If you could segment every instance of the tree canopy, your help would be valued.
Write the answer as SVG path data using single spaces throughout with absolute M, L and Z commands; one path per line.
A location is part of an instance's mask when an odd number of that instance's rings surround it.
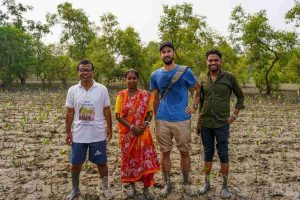
M 221 35 L 211 28 L 207 22 L 205 17 L 195 13 L 192 4 L 185 3 L 173 5 L 162 5 L 163 13 L 158 24 L 159 40 L 143 43 L 138 32 L 131 26 L 120 28 L 117 17 L 111 13 L 101 15 L 98 22 L 92 22 L 83 9 L 73 7 L 72 3 L 66 2 L 59 4 L 56 11 L 45 16 L 47 20 L 46 24 L 25 18 L 24 14 L 31 11 L 33 7 L 19 3 L 14 0 L 2 0 L 0 12 L 0 84 L 5 85 L 11 85 L 14 81 L 24 86 L 29 78 L 36 78 L 41 81 L 43 85 L 52 84 L 54 80 L 59 80 L 65 86 L 69 80 L 76 78 L 76 63 L 80 60 L 86 58 L 91 60 L 95 67 L 95 79 L 107 85 L 116 80 L 120 80 L 125 71 L 131 68 L 138 70 L 141 75 L 141 83 L 148 89 L 151 73 L 163 65 L 158 50 L 160 42 L 170 41 L 175 45 L 175 63 L 190 66 L 197 76 L 204 76 L 207 70 L 205 52 L 212 48 L 219 49 L 223 55 L 223 69 L 232 72 L 243 85 L 253 82 L 263 92 L 269 94 L 282 83 L 300 83 L 300 49 L 298 36 L 296 32 L 281 30 L 277 30 L 270 25 L 265 10 L 260 10 L 254 13 L 246 13 L 240 5 L 233 9 L 231 14 L 229 28 L 230 34 L 228 38 Z M 295 0 L 295 5 L 286 12 L 285 17 L 286 23 L 293 23 L 297 29 L 300 23 L 300 2 Z M 44 44 L 42 38 L 49 33 L 51 28 L 59 24 L 62 28 L 60 42 L 56 44 Z

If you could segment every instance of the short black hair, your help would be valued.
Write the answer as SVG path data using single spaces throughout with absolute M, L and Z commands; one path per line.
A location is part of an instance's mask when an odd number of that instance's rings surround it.
M 137 70 L 133 69 L 129 69 L 124 75 L 125 79 L 127 79 L 127 75 L 131 72 L 135 73 L 135 74 L 139 80 L 139 74 Z
M 174 44 L 173 46 L 172 42 L 166 41 L 168 42 L 164 42 L 160 45 L 159 49 L 160 53 L 162 49 L 166 46 L 167 46 L 173 49 L 174 52 Z
M 206 57 L 207 59 L 209 55 L 214 54 L 218 55 L 221 60 L 222 58 L 222 54 L 219 50 L 215 49 L 210 49 L 210 50 L 206 52 Z
M 77 66 L 77 71 L 79 71 L 79 66 L 81 65 L 85 65 L 90 64 L 92 67 L 93 72 L 94 70 L 94 66 L 92 62 L 86 59 L 84 59 L 80 61 Z

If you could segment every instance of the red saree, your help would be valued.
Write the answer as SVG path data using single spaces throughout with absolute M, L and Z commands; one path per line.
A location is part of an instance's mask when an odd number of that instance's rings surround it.
M 119 142 L 121 150 L 121 181 L 124 183 L 130 183 L 140 181 L 144 183 L 148 187 L 154 185 L 154 174 L 159 171 L 160 166 L 155 148 L 151 134 L 150 129 L 147 127 L 142 135 L 136 136 L 125 126 L 118 122 L 119 138 Z M 127 90 L 122 90 L 124 91 L 119 92 L 121 106 L 120 117 L 124 117 L 130 124 L 135 125 L 143 125 L 147 113 L 149 100 L 152 104 L 152 99 L 151 94 L 144 90 L 139 90 L 133 98 L 128 97 Z

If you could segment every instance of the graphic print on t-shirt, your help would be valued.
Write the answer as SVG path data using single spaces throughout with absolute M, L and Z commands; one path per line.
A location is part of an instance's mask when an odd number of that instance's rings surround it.
M 80 109 L 79 110 L 79 120 L 86 121 L 94 121 L 95 119 L 95 106 L 89 101 L 84 101 L 81 105 Z

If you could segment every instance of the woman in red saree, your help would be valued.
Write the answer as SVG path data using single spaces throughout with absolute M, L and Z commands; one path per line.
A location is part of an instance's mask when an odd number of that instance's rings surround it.
M 131 189 L 128 194 L 128 198 L 133 198 L 136 193 L 136 189 L 134 183 L 140 181 L 144 183 L 144 188 L 143 193 L 146 199 L 152 199 L 155 197 L 149 192 L 148 188 L 154 184 L 154 174 L 160 170 L 160 166 L 151 133 L 149 127 L 149 123 L 152 117 L 152 103 L 153 101 L 150 93 L 144 90 L 138 89 L 138 83 L 139 75 L 136 70 L 130 69 L 125 75 L 126 81 L 128 88 L 119 92 L 117 96 L 115 111 L 118 122 L 119 140 L 121 151 L 121 157 L 122 161 L 121 166 L 121 181 L 124 183 L 130 183 L 130 187 Z

